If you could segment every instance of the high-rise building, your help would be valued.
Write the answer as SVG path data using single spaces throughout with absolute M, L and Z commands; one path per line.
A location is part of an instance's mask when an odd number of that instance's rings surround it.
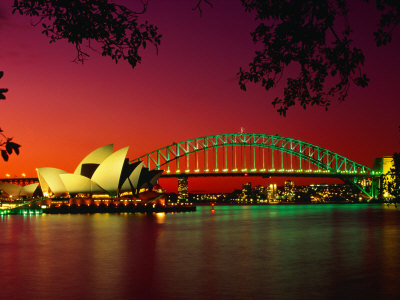
M 252 190 L 251 186 L 251 182 L 247 182 L 249 183 L 244 183 L 242 186 L 242 193 L 245 197 L 249 197 L 251 194 L 251 190 Z
M 295 187 L 295 183 L 294 182 L 290 180 L 286 180 L 284 183 L 284 188 L 285 192 L 289 192 L 293 190 L 292 189 Z
M 288 200 L 286 201 L 291 201 L 293 199 L 295 192 L 295 183 L 293 182 L 294 181 L 288 180 L 284 182 L 284 199 Z
M 384 175 L 388 174 L 393 166 L 394 165 L 394 161 L 392 156 L 386 156 L 382 157 L 376 158 L 374 160 L 373 167 L 373 171 L 382 173 Z M 390 196 L 387 187 L 385 185 L 383 180 L 377 180 L 373 182 L 374 188 L 375 189 L 380 192 L 379 193 L 380 197 L 386 197 Z M 390 176 L 386 176 L 386 180 L 391 181 L 393 177 L 389 175 Z
M 277 191 L 277 185 L 275 184 L 270 184 L 267 188 L 267 199 L 270 200 L 275 200 Z
M 187 202 L 188 200 L 188 177 L 186 176 L 181 176 L 179 177 L 178 178 L 178 202 Z

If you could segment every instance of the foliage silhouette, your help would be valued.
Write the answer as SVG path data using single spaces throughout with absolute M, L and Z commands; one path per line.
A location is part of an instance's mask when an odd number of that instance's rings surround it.
M 0 88 L 0 100 L 5 100 L 6 98 L 4 94 L 9 91 L 8 90 L 7 88 Z M 0 71 L 0 80 L 3 77 L 4 73 L 3 71 Z
M 19 151 L 20 145 L 12 141 L 12 138 L 9 138 L 4 134 L 2 129 L 0 127 L 0 150 L 2 158 L 4 161 L 8 161 L 9 157 L 13 152 L 18 155 L 19 155 Z M 6 99 L 5 95 L 8 91 L 8 89 L 4 88 L 0 88 L 0 100 L 4 100 Z M 3 71 L 0 71 L 0 79 L 3 77 L 4 73 Z
M 157 48 L 160 43 L 161 37 L 156 26 L 147 22 L 140 23 L 137 17 L 146 11 L 147 7 L 147 1 L 143 3 L 142 11 L 136 12 L 122 5 L 115 4 L 108 0 L 93 0 L 89 1 L 77 0 L 60 1 L 48 0 L 15 0 L 13 6 L 13 13 L 17 12 L 22 15 L 33 17 L 35 20 L 35 25 L 41 25 L 43 29 L 42 33 L 49 37 L 51 43 L 61 40 L 65 40 L 74 45 L 77 51 L 77 55 L 75 61 L 83 62 L 90 56 L 85 48 L 97 50 L 98 45 L 101 49 L 101 55 L 110 57 L 117 63 L 120 59 L 125 60 L 133 67 L 142 61 L 139 52 L 139 48 L 145 48 L 149 44 L 153 45 Z
M 241 0 L 246 11 L 255 14 L 255 18 L 259 23 L 255 31 L 251 33 L 254 42 L 261 45 L 261 50 L 256 51 L 254 59 L 249 65 L 249 70 L 239 69 L 239 86 L 245 91 L 249 82 L 260 84 L 267 91 L 277 86 L 285 70 L 290 66 L 297 69 L 297 77 L 287 77 L 286 85 L 283 90 L 283 97 L 276 97 L 273 102 L 280 114 L 285 115 L 288 109 L 298 103 L 304 108 L 310 105 L 319 105 L 327 109 L 333 99 L 341 101 L 346 99 L 351 84 L 362 87 L 367 87 L 369 80 L 368 76 L 360 70 L 364 63 L 364 55 L 361 49 L 354 47 L 351 37 L 352 31 L 348 21 L 349 0 L 294 0 L 288 1 L 268 0 Z M 380 16 L 380 21 L 374 35 L 377 47 L 391 43 L 393 30 L 400 22 L 400 1 L 384 0 L 375 0 L 376 8 Z M 368 4 L 370 0 L 362 0 Z

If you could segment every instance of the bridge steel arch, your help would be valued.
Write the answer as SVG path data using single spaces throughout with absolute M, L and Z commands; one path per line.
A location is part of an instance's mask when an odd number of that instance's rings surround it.
M 141 156 L 130 162 L 143 161 L 145 166 L 151 169 L 157 169 L 166 168 L 166 175 L 176 176 L 181 173 L 189 175 L 229 175 L 245 173 L 265 174 L 269 176 L 280 175 L 335 177 L 349 181 L 369 196 L 373 197 L 373 192 L 368 192 L 366 188 L 365 179 L 370 179 L 381 175 L 367 167 L 325 148 L 302 141 L 277 135 L 273 135 L 250 133 L 235 133 L 231 134 L 221 134 L 196 138 L 169 145 Z M 219 148 L 224 153 L 218 155 Z M 175 169 L 170 166 L 175 161 Z M 202 160 L 203 168 L 199 167 Z M 200 152 L 203 157 L 199 160 Z M 265 155 L 266 150 L 270 151 Z M 210 170 L 212 164 L 214 168 Z M 258 159 L 256 153 L 258 151 Z

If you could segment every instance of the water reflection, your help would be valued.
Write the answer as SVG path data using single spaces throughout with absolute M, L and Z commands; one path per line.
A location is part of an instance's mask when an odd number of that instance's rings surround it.
M 288 299 L 305 299 L 396 298 L 400 296 L 400 288 L 396 283 L 400 277 L 400 262 L 398 255 L 400 248 L 400 210 L 374 205 L 291 205 L 287 206 L 240 207 L 218 206 L 214 214 L 210 213 L 210 207 L 200 207 L 195 213 L 165 214 L 120 214 L 13 216 L 0 217 L 0 275 L 3 280 L 2 297 L 16 299 L 123 299 L 127 298 L 144 299 L 245 299 L 249 298 Z

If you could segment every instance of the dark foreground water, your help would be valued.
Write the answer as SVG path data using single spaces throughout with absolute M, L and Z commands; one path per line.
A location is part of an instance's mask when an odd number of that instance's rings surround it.
M 400 210 L 378 205 L 289 205 L 285 206 L 217 206 L 214 216 L 208 207 L 199 207 L 197 212 L 191 213 L 145 215 L 141 214 L 50 215 L 28 216 L 0 216 L 0 299 L 400 299 Z

